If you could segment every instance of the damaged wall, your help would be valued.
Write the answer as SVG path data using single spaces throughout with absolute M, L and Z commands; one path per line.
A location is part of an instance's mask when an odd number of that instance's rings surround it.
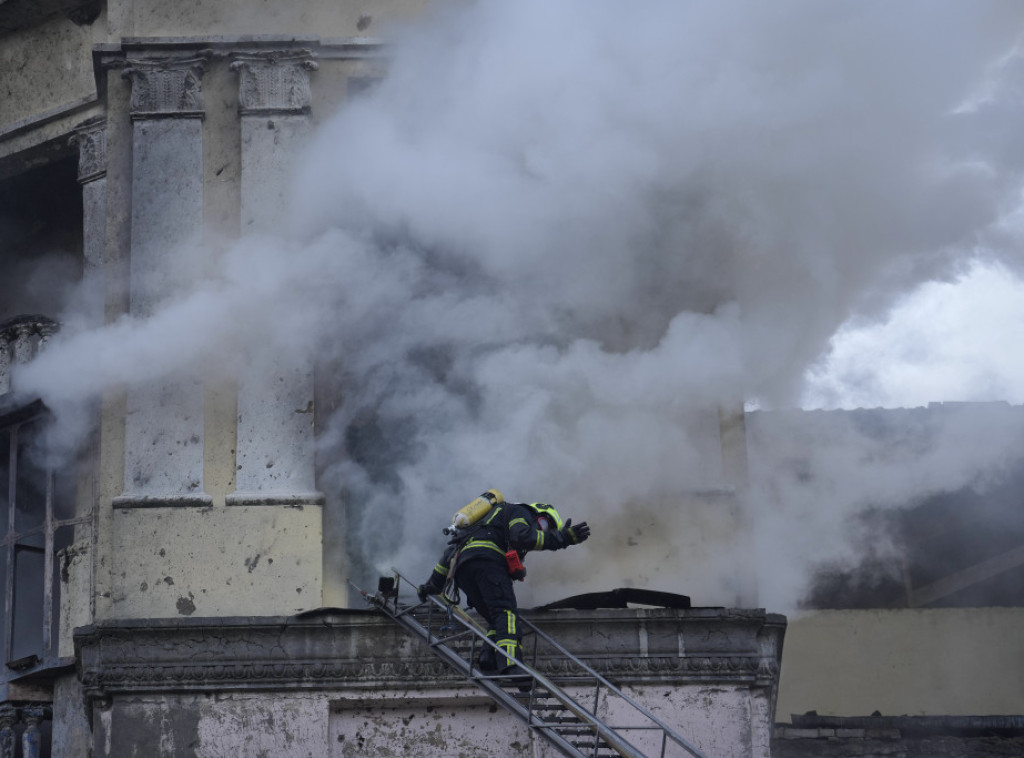
M 231 618 L 101 622 L 75 634 L 85 693 L 94 728 L 92 749 L 95 756 L 221 756 L 231 754 L 291 756 L 457 756 L 533 751 L 545 757 L 556 753 L 515 719 L 481 696 L 477 687 L 460 681 L 427 647 L 390 620 L 370 611 L 312 613 L 303 618 Z M 767 758 L 785 619 L 765 612 L 724 609 L 625 609 L 615 610 L 535 612 L 529 617 L 709 754 L 741 758 Z M 542 658 L 537 669 L 557 682 L 560 663 Z M 577 693 L 581 703 L 594 696 L 589 691 Z

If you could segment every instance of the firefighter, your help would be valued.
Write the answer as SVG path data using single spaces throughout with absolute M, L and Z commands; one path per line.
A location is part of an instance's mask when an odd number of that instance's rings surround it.
M 504 652 L 498 657 L 488 645 L 478 660 L 482 669 L 497 670 L 502 675 L 521 676 L 525 673 L 515 663 L 521 652 L 521 647 L 516 598 L 511 580 L 525 578 L 522 558 L 531 550 L 559 550 L 585 541 L 591 534 L 586 521 L 573 526 L 571 518 L 565 523 L 555 508 L 545 503 L 517 503 L 499 502 L 481 519 L 452 540 L 426 583 L 418 587 L 419 598 L 423 602 L 429 594 L 439 594 L 451 580 L 465 594 L 467 603 L 487 621 L 489 638 Z

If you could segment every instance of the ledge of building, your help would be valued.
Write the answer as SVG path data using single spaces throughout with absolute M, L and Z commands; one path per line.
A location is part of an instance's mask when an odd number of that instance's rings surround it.
M 866 736 L 900 738 L 911 736 L 935 735 L 978 736 L 983 734 L 1009 736 L 1024 736 L 1024 715 L 952 716 L 887 716 L 877 715 L 857 717 L 821 716 L 814 713 L 791 716 L 792 724 L 776 724 L 776 735 L 783 738 L 794 739 L 814 737 L 862 737 Z
M 152 37 L 125 37 L 116 42 L 97 43 L 94 47 L 94 59 L 99 62 L 115 60 L 120 57 L 134 54 L 153 55 L 178 55 L 202 51 L 209 58 L 228 57 L 240 53 L 280 52 L 284 51 L 303 52 L 323 59 L 346 59 L 379 58 L 386 46 L 381 39 L 366 37 L 324 38 L 318 36 L 240 35 L 192 35 L 181 37 L 172 36 Z
M 995 756 L 1024 755 L 1024 715 L 976 716 L 882 716 L 878 714 L 862 717 L 819 716 L 812 712 L 802 716 L 792 715 L 792 724 L 776 723 L 774 730 L 771 753 L 774 758 L 873 758 L 880 755 L 907 756 L 957 756 L 961 758 L 991 758 Z
M 94 699 L 132 693 L 170 693 L 228 691 L 360 690 L 382 687 L 449 687 L 460 681 L 427 646 L 374 610 L 325 609 L 295 617 L 240 617 L 108 620 L 74 630 L 76 655 L 85 694 Z M 650 609 L 523 611 L 526 616 L 616 684 L 735 685 L 764 689 L 775 702 L 786 617 L 761 610 L 713 608 L 681 609 Z M 553 674 L 553 662 L 539 661 L 538 669 Z

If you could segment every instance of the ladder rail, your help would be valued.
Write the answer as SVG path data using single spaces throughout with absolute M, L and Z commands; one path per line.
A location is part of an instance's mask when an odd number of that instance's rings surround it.
M 524 720 L 531 729 L 544 732 L 546 738 L 556 745 L 563 753 L 569 756 L 578 756 L 580 751 L 560 734 L 546 725 L 536 723 L 533 719 L 533 715 L 523 705 L 518 702 L 493 681 L 470 676 L 472 680 L 506 708 Z M 453 650 L 442 645 L 432 645 L 434 651 L 459 671 L 468 664 Z
M 403 607 L 399 605 L 400 581 L 414 585 L 394 569 L 394 582 L 392 590 L 371 595 L 359 590 L 366 600 L 409 631 L 424 639 L 435 653 L 526 723 L 530 729 L 540 732 L 567 756 L 597 756 L 602 744 L 624 758 L 648 758 L 645 754 L 621 735 L 619 731 L 661 731 L 660 755 L 664 758 L 670 741 L 695 758 L 709 758 L 702 751 L 676 732 L 673 728 L 527 619 L 519 618 L 527 635 L 535 635 L 531 666 L 519 659 L 518 664 L 534 681 L 526 706 L 501 687 L 502 675 L 487 675 L 474 667 L 476 651 L 486 645 L 503 657 L 506 653 L 487 637 L 486 630 L 462 608 L 438 596 L 429 596 L 426 602 Z M 593 709 L 589 710 L 537 669 L 540 641 L 549 646 L 556 654 L 583 672 L 579 676 L 556 677 L 562 680 L 573 679 L 593 683 Z M 650 722 L 611 727 L 597 716 L 602 688 Z M 536 684 L 542 686 L 577 722 L 551 723 L 539 714 L 535 705 Z M 587 753 L 561 735 L 558 730 L 575 731 L 577 735 L 592 734 L 594 741 Z M 449 644 L 464 641 L 468 637 L 470 642 L 467 660 Z M 442 636 L 442 632 L 454 630 L 456 625 L 462 628 L 459 632 Z M 426 607 L 425 620 L 415 615 Z
M 570 695 L 537 670 L 521 661 L 517 661 L 521 668 L 529 674 L 571 713 L 590 728 L 611 748 L 624 758 L 647 758 L 642 753 L 597 718 L 596 713 L 591 713 Z M 486 632 L 464 611 L 456 606 L 448 606 L 439 596 L 430 596 L 427 601 L 446 611 L 451 607 L 453 618 L 458 618 L 465 628 L 471 631 L 476 639 L 492 648 L 496 654 L 504 656 L 506 652 L 500 648 L 486 636 Z M 527 722 L 532 728 L 557 732 L 558 726 L 549 724 L 533 711 L 529 711 Z M 470 671 L 469 678 L 478 683 L 482 681 L 490 683 L 502 680 L 493 676 L 472 674 L 472 653 L 467 665 Z M 495 685 L 497 691 L 507 696 L 505 691 Z M 461 656 L 456 656 L 461 664 L 463 662 Z
M 597 680 L 598 687 L 602 686 L 619 697 L 663 730 L 664 737 L 672 741 L 689 752 L 694 758 L 708 758 L 705 754 L 698 748 L 676 732 L 672 727 L 609 681 L 602 675 L 555 640 L 526 618 L 520 618 L 521 623 L 538 637 L 557 650 L 560 654 L 580 667 Z M 643 728 L 641 727 L 621 727 L 625 728 Z M 662 756 L 666 752 L 663 747 Z
M 450 638 L 441 638 L 433 633 L 431 626 L 418 623 L 412 613 L 398 613 L 397 597 L 390 599 L 394 601 L 390 607 L 388 597 L 383 598 L 366 596 L 368 601 L 380 609 L 405 628 L 426 640 L 433 650 L 450 665 L 486 691 L 506 708 L 524 720 L 530 729 L 541 732 L 567 756 L 585 755 L 559 732 L 559 726 L 545 722 L 537 713 L 525 707 L 500 686 L 501 678 L 472 674 L 472 657 L 468 662 L 458 653 L 444 643 Z M 536 681 L 549 690 L 575 716 L 585 722 L 594 732 L 623 758 L 647 758 L 632 746 L 593 717 L 586 710 L 539 673 L 524 666 L 534 677 Z M 474 637 L 491 646 L 499 653 L 504 654 L 469 617 L 456 613 L 454 617 L 467 629 L 472 629 Z M 433 597 L 428 600 L 446 613 L 447 608 L 439 598 Z M 428 606 L 432 615 L 436 608 Z

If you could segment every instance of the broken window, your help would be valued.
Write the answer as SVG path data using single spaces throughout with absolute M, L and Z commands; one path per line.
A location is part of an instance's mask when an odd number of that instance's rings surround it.
M 29 361 L 59 328 L 55 319 L 38 314 L 62 312 L 72 287 L 81 281 L 83 268 L 82 195 L 77 176 L 77 159 L 64 139 L 52 159 L 42 163 L 25 159 L 21 172 L 12 173 L 12 162 L 0 166 L 0 337 L 0 655 L 0 685 L 67 663 L 59 658 L 60 587 L 62 551 L 91 534 L 91 520 L 88 512 L 76 517 L 74 484 L 77 476 L 74 462 L 57 467 L 48 456 L 44 438 L 53 420 L 42 401 L 21 395 L 13 384 L 13 365 Z
M 3 622 L 0 628 L 0 648 L 3 652 L 7 680 L 35 669 L 59 664 L 58 641 L 60 594 L 60 575 L 59 556 L 73 541 L 75 525 L 85 525 L 87 518 L 76 518 L 70 472 L 56 471 L 47 460 L 42 438 L 49 415 L 41 402 L 37 401 L 0 416 L 0 574 L 0 586 L 3 592 Z

